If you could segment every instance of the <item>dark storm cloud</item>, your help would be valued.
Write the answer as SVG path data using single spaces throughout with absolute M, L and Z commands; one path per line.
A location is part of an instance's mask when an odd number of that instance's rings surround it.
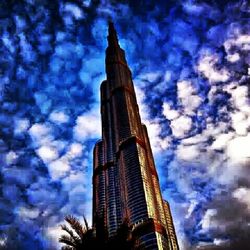
M 0 6 L 0 100 L 1 104 L 0 127 L 1 198 L 0 203 L 1 232 L 0 245 L 4 249 L 52 249 L 54 242 L 50 239 L 58 237 L 58 226 L 66 214 L 71 213 L 80 216 L 85 213 L 90 217 L 91 158 L 93 143 L 100 136 L 99 111 L 99 84 L 104 78 L 104 52 L 106 45 L 107 19 L 112 17 L 118 32 L 121 46 L 125 49 L 128 61 L 131 67 L 140 98 L 145 100 L 149 130 L 155 135 L 151 140 L 154 149 L 161 150 L 165 165 L 158 164 L 164 195 L 171 201 L 182 249 L 194 249 L 204 241 L 214 245 L 229 239 L 233 248 L 243 245 L 248 231 L 245 221 L 249 219 L 245 197 L 249 187 L 245 185 L 244 174 L 247 170 L 241 163 L 230 163 L 237 158 L 235 150 L 240 142 L 247 144 L 249 139 L 248 106 L 247 96 L 248 86 L 249 43 L 246 1 L 229 1 L 221 3 L 205 1 L 156 1 L 136 1 L 35 1 L 1 1 Z M 238 217 L 231 221 L 228 209 L 223 205 L 230 201 Z M 222 224 L 221 228 L 206 227 L 206 220 Z M 241 221 L 242 238 L 235 231 Z M 244 157 L 248 154 L 243 150 L 239 154 Z M 234 169 L 237 164 L 243 172 Z M 202 233 L 205 228 L 207 237 Z M 222 190 L 228 194 L 221 195 Z M 221 138 L 220 134 L 228 134 Z

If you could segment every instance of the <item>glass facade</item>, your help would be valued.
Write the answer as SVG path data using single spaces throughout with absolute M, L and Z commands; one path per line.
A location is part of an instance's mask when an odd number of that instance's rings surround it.
M 108 39 L 109 43 L 106 53 L 106 66 L 107 80 L 103 81 L 101 85 L 101 105 L 102 127 L 102 140 L 96 143 L 94 151 L 93 197 L 93 221 L 94 227 L 98 217 L 103 217 L 107 231 L 107 237 L 112 237 L 116 232 L 122 222 L 126 219 L 133 228 L 132 233 L 137 239 L 137 245 L 136 249 L 156 249 L 177 250 L 178 246 L 175 234 L 172 220 L 167 211 L 166 204 L 163 202 L 156 170 L 148 136 L 146 126 L 142 124 L 140 116 L 130 70 L 127 65 L 124 52 L 119 46 L 117 37 L 112 23 L 110 24 Z M 175 237 L 175 243 L 173 243 L 173 233 Z
M 167 226 L 167 230 L 169 241 L 169 248 L 174 250 L 178 250 L 178 244 L 176 235 L 173 223 L 173 221 L 169 204 L 167 201 L 164 201 L 164 207 L 166 219 Z
M 116 202 L 115 183 L 115 177 L 114 166 L 110 166 L 106 171 L 107 175 L 106 185 L 107 189 L 107 200 L 109 201 L 107 204 L 107 222 L 109 234 L 112 235 L 116 232 L 117 228 L 116 209 Z

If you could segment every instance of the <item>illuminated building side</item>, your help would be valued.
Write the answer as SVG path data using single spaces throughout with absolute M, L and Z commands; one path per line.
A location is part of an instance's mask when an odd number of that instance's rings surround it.
M 107 237 L 112 237 L 123 222 L 126 218 L 132 227 L 132 233 L 138 240 L 138 249 L 159 249 L 174 250 L 179 249 L 168 204 L 163 201 L 160 189 L 159 182 L 147 131 L 146 126 L 142 124 L 140 116 L 130 70 L 127 64 L 124 51 L 119 46 L 116 32 L 112 23 L 110 21 L 109 25 L 108 46 L 106 50 L 106 68 L 107 80 L 103 81 L 101 85 L 101 106 L 102 128 L 102 139 L 96 143 L 94 150 L 93 198 L 93 223 L 95 227 L 100 217 L 107 231 Z

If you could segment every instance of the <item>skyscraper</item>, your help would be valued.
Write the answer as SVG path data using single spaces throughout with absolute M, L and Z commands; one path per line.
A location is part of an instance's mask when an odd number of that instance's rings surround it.
M 98 218 L 102 218 L 109 238 L 113 236 L 123 221 L 127 219 L 132 228 L 133 235 L 138 239 L 139 244 L 138 249 L 158 249 L 175 250 L 179 249 L 171 215 L 168 203 L 162 199 L 159 183 L 146 126 L 142 124 L 140 116 L 132 79 L 131 72 L 126 62 L 124 50 L 120 48 L 116 32 L 113 23 L 109 23 L 108 45 L 106 52 L 106 68 L 107 80 L 103 81 L 101 85 L 101 106 L 102 128 L 102 139 L 96 143 L 94 150 L 93 198 L 93 224 L 95 225 Z

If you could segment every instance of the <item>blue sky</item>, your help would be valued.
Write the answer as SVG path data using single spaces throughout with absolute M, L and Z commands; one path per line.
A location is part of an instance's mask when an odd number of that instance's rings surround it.
M 78 0 L 44 1 L 34 0 L 12 1 L 3 0 L 0 4 L 0 47 L 1 51 L 0 66 L 0 188 L 0 249 L 54 249 L 64 215 L 72 214 L 80 218 L 84 214 L 91 220 L 91 200 L 92 152 L 95 141 L 100 138 L 99 85 L 105 78 L 105 54 L 107 30 L 107 19 L 111 17 L 115 23 L 121 46 L 126 52 L 126 57 L 132 72 L 142 119 L 148 128 L 157 166 L 164 198 L 170 201 L 180 247 L 185 250 L 202 249 L 246 249 L 249 237 L 250 193 L 249 171 L 250 149 L 250 138 L 249 61 L 250 40 L 249 7 L 246 1 L 135 1 L 104 1 Z

